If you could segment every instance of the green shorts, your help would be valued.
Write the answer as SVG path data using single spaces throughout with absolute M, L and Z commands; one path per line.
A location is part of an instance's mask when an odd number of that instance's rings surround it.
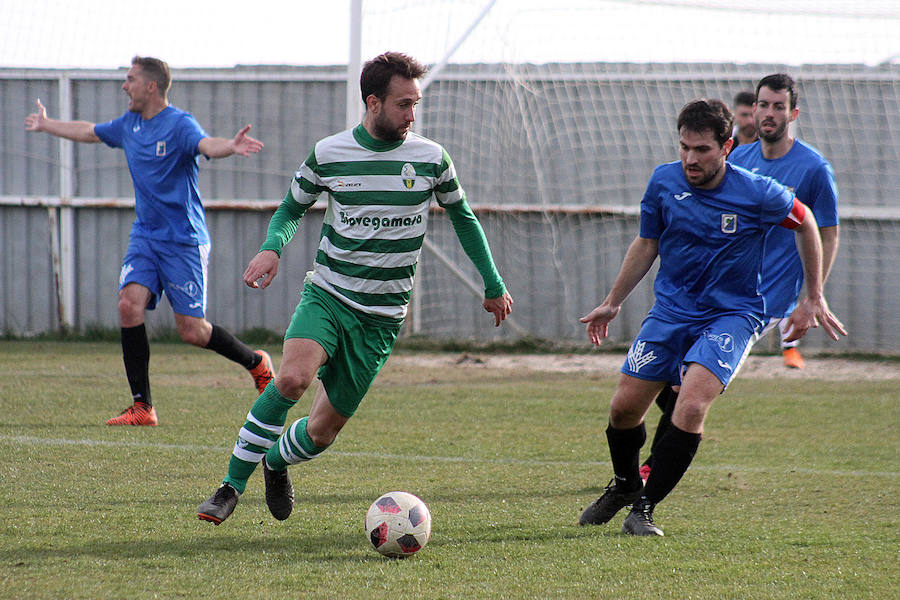
M 318 377 L 324 386 L 330 402 L 337 412 L 348 418 L 354 414 L 366 393 L 390 355 L 403 322 L 394 322 L 364 314 L 349 307 L 318 286 L 307 283 L 285 335 L 284 339 L 309 339 L 318 342 L 328 355 L 328 359 L 318 372 Z

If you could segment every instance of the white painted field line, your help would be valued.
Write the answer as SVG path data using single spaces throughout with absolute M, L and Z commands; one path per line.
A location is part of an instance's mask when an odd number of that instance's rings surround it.
M 322 455 L 321 459 L 346 457 L 394 460 L 407 460 L 456 463 L 509 464 L 540 466 L 598 466 L 609 467 L 610 463 L 606 461 L 561 461 L 526 459 L 455 457 L 330 450 Z M 20 445 L 35 446 L 76 446 L 130 448 L 145 448 L 194 452 L 204 452 L 227 453 L 232 447 L 176 444 L 114 440 L 43 438 L 35 436 L 20 436 L 0 435 L 0 443 L 9 442 Z M 786 474 L 792 473 L 833 476 L 883 477 L 892 478 L 900 477 L 900 472 L 892 471 L 833 470 L 793 467 L 779 471 Z M 776 472 L 779 470 L 771 467 L 752 467 L 733 465 L 692 465 L 690 470 L 717 472 L 750 472 L 757 473 Z

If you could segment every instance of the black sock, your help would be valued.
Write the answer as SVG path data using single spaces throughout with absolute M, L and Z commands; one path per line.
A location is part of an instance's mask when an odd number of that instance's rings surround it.
M 638 489 L 643 485 L 639 474 L 639 462 L 640 450 L 646 440 L 646 426 L 642 423 L 633 429 L 616 429 L 609 425 L 606 431 L 613 468 L 615 474 L 616 486 L 625 491 L 632 491 Z
M 701 434 L 690 433 L 682 430 L 671 423 L 665 434 L 660 441 L 658 447 L 654 453 L 654 460 L 650 476 L 645 487 L 644 495 L 650 503 L 656 504 L 666 497 L 675 487 L 689 467 L 701 441 Z
M 657 424 L 653 439 L 651 445 L 651 454 L 644 463 L 652 467 L 653 459 L 653 455 L 656 451 L 659 443 L 668 427 L 670 426 L 672 414 L 673 414 L 678 393 L 668 384 L 660 393 L 655 400 L 656 404 L 660 407 L 663 412 Z
M 211 336 L 206 348 L 212 350 L 225 357 L 239 364 L 247 369 L 251 369 L 257 366 L 261 360 L 261 356 L 257 354 L 249 347 L 238 339 L 231 333 L 227 330 L 212 323 L 212 331 Z
M 135 402 L 142 402 L 152 407 L 149 379 L 149 369 L 150 347 L 145 325 L 141 325 L 135 327 L 121 328 L 121 342 L 126 375 Z

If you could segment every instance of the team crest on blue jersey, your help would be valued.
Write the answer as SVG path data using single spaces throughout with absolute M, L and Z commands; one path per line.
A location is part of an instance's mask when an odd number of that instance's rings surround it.
M 721 214 L 721 232 L 728 234 L 735 233 L 737 229 L 737 214 Z
M 416 172 L 412 164 L 406 162 L 401 169 L 401 177 L 406 188 L 408 189 L 412 189 L 415 183 Z
M 166 155 L 166 143 L 163 139 L 163 141 L 158 141 L 156 145 L 156 156 L 162 157 Z

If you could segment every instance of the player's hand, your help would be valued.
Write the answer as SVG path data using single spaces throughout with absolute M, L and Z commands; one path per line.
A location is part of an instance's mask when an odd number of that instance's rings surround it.
M 492 313 L 495 318 L 495 327 L 500 326 L 501 322 L 511 313 L 513 300 L 509 293 L 505 292 L 502 296 L 495 298 L 486 298 L 483 302 L 483 306 L 486 311 Z
M 264 289 L 273 281 L 278 272 L 279 255 L 275 252 L 271 250 L 263 250 L 258 253 L 250 262 L 243 275 L 243 280 L 250 288 Z
M 27 131 L 42 131 L 47 118 L 46 110 L 39 98 L 36 100 L 37 112 L 28 115 L 25 120 L 25 127 Z
M 580 319 L 580 322 L 586 323 L 586 330 L 588 337 L 593 344 L 599 346 L 608 334 L 608 326 L 618 313 L 621 307 L 606 304 L 602 304 Z
M 830 311 L 824 298 L 820 296 L 815 299 L 803 298 L 788 318 L 787 329 L 791 334 L 784 341 L 789 342 L 797 340 L 806 334 L 810 328 L 817 328 L 821 325 L 833 340 L 839 340 L 839 334 L 846 336 L 848 332 L 838 318 Z
M 251 125 L 248 124 L 238 132 L 232 141 L 232 145 L 234 153 L 245 157 L 250 155 L 250 153 L 257 153 L 263 148 L 264 144 L 260 141 L 247 135 L 247 132 L 251 129 Z

